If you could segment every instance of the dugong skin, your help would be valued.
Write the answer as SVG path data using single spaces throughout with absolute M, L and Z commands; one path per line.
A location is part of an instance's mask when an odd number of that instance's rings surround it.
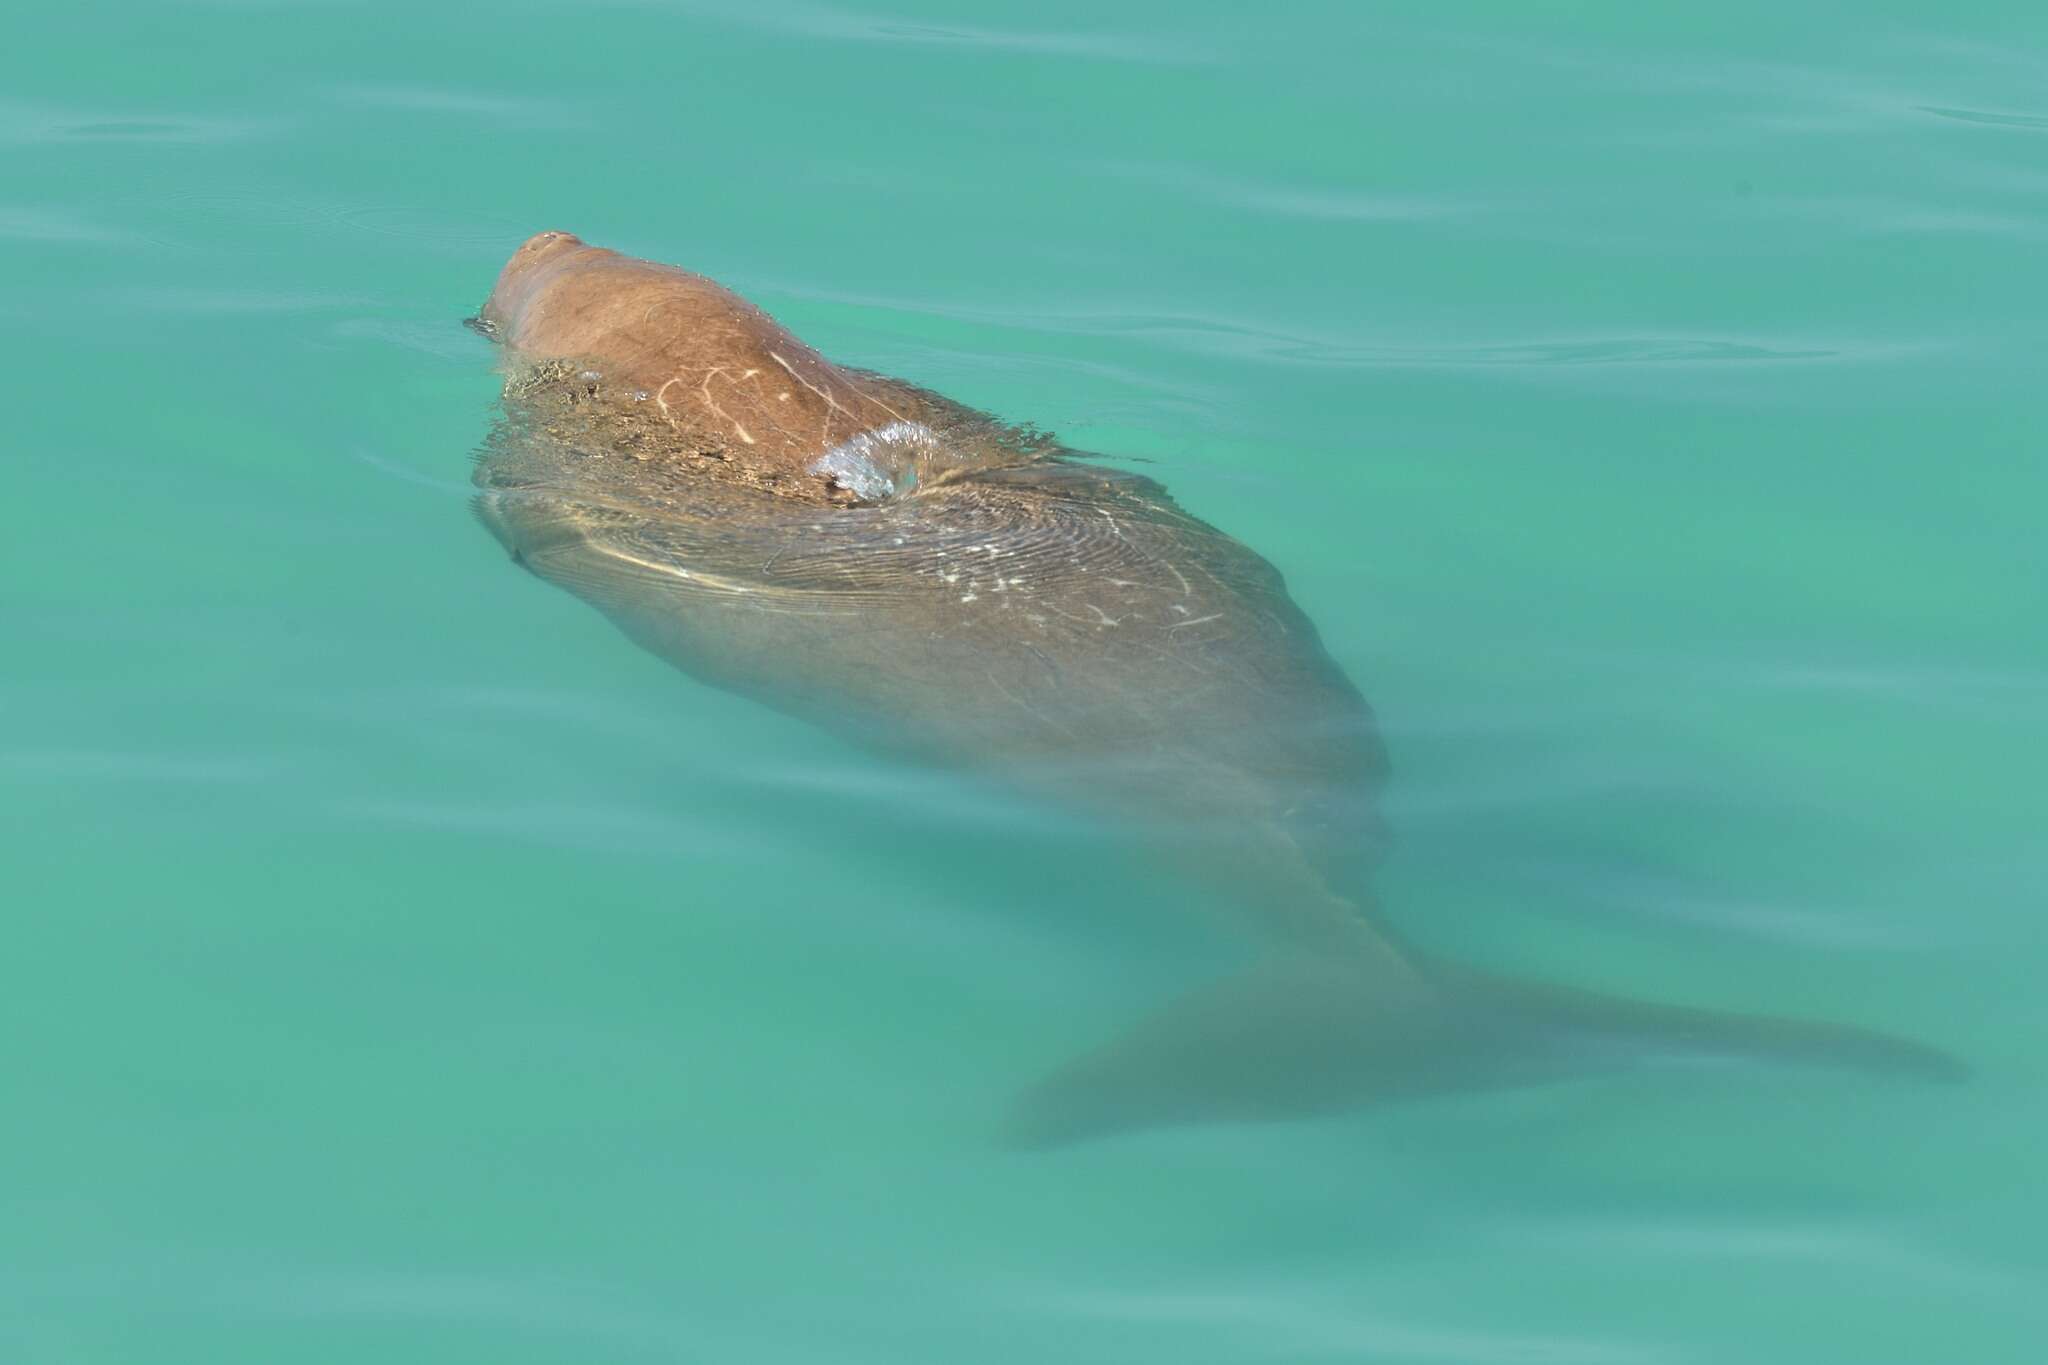
M 548 360 L 599 379 L 595 396 L 567 376 L 555 391 L 513 398 L 527 424 L 517 440 L 499 440 L 480 466 L 484 517 L 530 568 L 592 598 L 646 645 L 706 680 L 765 699 L 865 744 L 1003 776 L 1157 826 L 1205 829 L 1203 859 L 1231 878 L 1255 860 L 1259 918 L 1303 916 L 1348 935 L 1357 914 L 1302 868 L 1304 842 L 1333 867 L 1369 856 L 1379 843 L 1373 805 L 1385 761 L 1370 711 L 1263 559 L 1177 507 L 1157 484 L 1021 441 L 986 417 L 905 384 L 830 364 L 746 301 L 701 276 L 586 246 L 569 234 L 543 233 L 514 253 L 482 313 L 514 370 Z M 810 471 L 830 442 L 906 420 L 932 429 L 936 448 L 915 491 L 875 506 L 837 507 L 830 478 Z M 606 458 L 622 430 L 640 436 L 658 437 L 628 459 Z
M 1369 875 L 1381 842 L 1375 803 L 1387 766 L 1371 711 L 1263 558 L 1179 508 L 1157 483 L 1105 467 L 901 381 L 831 364 L 745 300 L 704 277 L 541 232 L 507 262 L 478 322 L 505 346 L 506 412 L 478 461 L 479 515 L 521 564 L 598 605 L 639 643 L 708 683 L 753 697 L 879 751 L 990 777 L 1112 817 L 1230 898 L 1264 947 L 1247 971 L 1186 995 L 1026 1091 L 1010 1133 L 1043 1145 L 1158 1124 L 1290 1117 L 1451 1086 L 1528 1083 L 1612 1063 L 1617 1055 L 1732 1052 L 1957 1078 L 1963 1067 L 1938 1049 L 1854 1027 L 1675 1008 L 1491 976 L 1417 954 L 1375 917 Z M 887 496 L 855 495 L 831 472 L 834 449 L 884 449 L 887 432 L 908 432 Z
M 700 275 L 589 246 L 568 232 L 543 232 L 529 239 L 508 260 L 478 318 L 515 355 L 588 361 L 611 393 L 636 394 L 676 430 L 678 440 L 708 450 L 726 451 L 782 484 L 785 493 L 824 495 L 823 484 L 804 468 L 833 444 L 897 420 L 925 424 L 957 415 L 906 385 L 836 367 L 741 297 Z

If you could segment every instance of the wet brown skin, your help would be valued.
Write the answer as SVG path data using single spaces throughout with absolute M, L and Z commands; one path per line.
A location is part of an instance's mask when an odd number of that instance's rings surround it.
M 832 445 L 895 420 L 931 424 L 954 415 L 928 395 L 878 376 L 850 372 L 827 361 L 752 304 L 702 275 L 588 245 L 567 232 L 549 231 L 532 236 L 510 257 L 478 319 L 515 356 L 587 364 L 607 400 L 667 426 L 676 444 L 703 455 L 723 456 L 744 466 L 743 478 L 807 500 L 836 501 L 825 479 L 804 468 Z

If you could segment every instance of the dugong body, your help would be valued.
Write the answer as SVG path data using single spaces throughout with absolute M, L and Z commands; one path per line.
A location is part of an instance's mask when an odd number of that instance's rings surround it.
M 1532 1079 L 1574 1069 L 1587 1041 L 1785 1052 L 1944 1072 L 1949 1060 L 1916 1044 L 1831 1025 L 1732 1018 L 1487 978 L 1401 948 L 1372 916 L 1368 874 L 1381 841 L 1374 803 L 1387 766 L 1370 711 L 1263 558 L 1179 508 L 1157 483 L 1099 465 L 913 386 L 829 363 L 747 302 L 705 278 L 542 232 L 515 252 L 476 322 L 505 347 L 506 410 L 477 467 L 480 515 L 523 565 L 596 604 L 642 645 L 710 684 L 749 695 L 876 750 L 989 777 L 1116 818 L 1229 892 L 1268 948 L 1244 973 L 1178 1001 L 1029 1090 L 1013 1121 L 1016 1138 L 1049 1143 L 1150 1124 L 1317 1113 L 1417 1089 Z

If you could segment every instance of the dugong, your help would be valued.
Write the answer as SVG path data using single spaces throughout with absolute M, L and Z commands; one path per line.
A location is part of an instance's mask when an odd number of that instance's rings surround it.
M 1025 1087 L 1004 1130 L 1018 1144 L 1050 1145 L 1156 1125 L 1308 1116 L 1445 1088 L 1533 1083 L 1633 1055 L 1733 1052 L 1955 1077 L 1962 1066 L 1933 1047 L 1858 1028 L 1649 1004 L 1484 973 L 1419 952 L 1382 921 L 1369 880 L 1383 840 L 1375 800 L 1388 768 L 1372 712 L 1265 559 L 1179 507 L 1156 481 L 1090 462 L 1029 428 L 1013 427 L 905 382 L 831 363 L 740 297 L 704 277 L 543 231 L 512 254 L 474 325 L 503 347 L 504 407 L 475 468 L 478 514 L 520 565 L 590 601 L 640 644 L 706 683 L 746 695 L 880 752 L 1088 808 L 1169 854 L 1238 906 L 1263 948 L 1239 973 L 1151 1010 L 1126 1033 Z

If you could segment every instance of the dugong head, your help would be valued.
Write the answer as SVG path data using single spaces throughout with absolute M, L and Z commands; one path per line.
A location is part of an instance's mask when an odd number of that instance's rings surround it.
M 587 248 L 580 238 L 569 232 L 550 230 L 535 234 L 518 247 L 503 267 L 491 294 L 476 319 L 492 334 L 500 336 L 523 315 L 526 303 L 536 288 L 546 277 L 544 267 L 570 253 Z
M 822 456 L 848 442 L 896 424 L 926 422 L 929 400 L 905 386 L 835 367 L 749 302 L 702 275 L 589 245 L 567 231 L 544 231 L 528 239 L 508 259 L 476 323 L 505 347 L 510 368 L 565 362 L 602 404 L 617 404 L 665 425 L 693 449 L 714 452 L 758 470 L 766 483 L 827 487 L 829 479 L 811 468 Z

